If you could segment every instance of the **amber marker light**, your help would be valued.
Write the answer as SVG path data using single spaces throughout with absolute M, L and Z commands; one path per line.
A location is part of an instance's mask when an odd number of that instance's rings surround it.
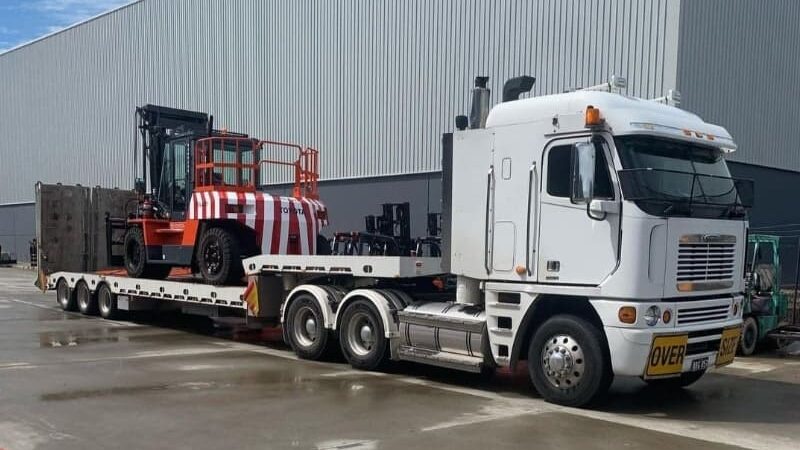
M 585 118 L 585 126 L 587 127 L 601 125 L 600 110 L 590 105 L 586 107 Z
M 619 309 L 618 316 L 619 320 L 623 323 L 632 324 L 636 322 L 636 308 L 632 306 L 624 306 Z
M 662 320 L 664 324 L 668 324 L 671 320 L 671 316 L 672 314 L 671 310 L 667 309 L 665 311 L 664 309 L 662 316 Z

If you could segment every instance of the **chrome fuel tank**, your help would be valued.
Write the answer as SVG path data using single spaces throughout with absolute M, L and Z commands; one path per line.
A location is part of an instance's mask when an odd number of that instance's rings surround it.
M 398 313 L 400 325 L 401 342 L 409 347 L 483 358 L 482 348 L 485 323 L 485 313 L 482 307 L 450 302 L 413 303 Z

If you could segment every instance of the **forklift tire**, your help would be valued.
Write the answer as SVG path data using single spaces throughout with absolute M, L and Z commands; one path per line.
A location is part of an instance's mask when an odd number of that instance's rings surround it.
M 240 282 L 243 275 L 243 269 L 241 259 L 240 242 L 234 234 L 224 228 L 214 227 L 208 229 L 203 235 L 199 243 L 197 256 L 199 269 L 203 279 L 209 284 L 216 285 L 234 284 Z
M 758 343 L 758 338 L 759 332 L 757 320 L 752 316 L 747 316 L 743 321 L 741 336 L 738 347 L 738 353 L 743 356 L 752 356 L 756 351 Z
M 75 292 L 74 290 L 70 289 L 68 284 L 66 280 L 62 278 L 58 281 L 56 289 L 56 294 L 57 300 L 63 311 L 75 311 L 77 308 L 77 304 Z
M 159 264 L 147 264 L 147 253 L 142 229 L 138 227 L 131 227 L 126 232 L 124 239 L 124 264 L 129 277 L 135 278 L 164 279 L 168 276 L 171 270 L 171 266 Z
M 85 315 L 96 315 L 98 311 L 97 297 L 90 290 L 86 282 L 84 281 L 79 281 L 75 287 L 78 308 L 81 313 Z

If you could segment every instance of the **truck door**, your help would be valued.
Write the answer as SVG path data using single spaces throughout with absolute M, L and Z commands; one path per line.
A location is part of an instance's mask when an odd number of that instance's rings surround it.
M 609 212 L 601 219 L 589 217 L 586 204 L 577 204 L 570 201 L 573 186 L 571 175 L 572 147 L 576 143 L 589 141 L 590 136 L 581 138 L 550 141 L 543 154 L 543 168 L 540 198 L 540 226 L 538 238 L 538 281 L 542 283 L 556 283 L 582 285 L 597 285 L 615 269 L 618 261 L 620 216 L 619 212 Z M 596 152 L 595 167 L 595 199 L 619 201 L 619 193 L 612 180 L 611 154 L 606 143 L 595 143 Z
M 158 199 L 162 206 L 168 208 L 171 218 L 175 220 L 184 220 L 189 192 L 188 188 L 189 168 L 189 156 L 190 148 L 188 139 L 182 139 L 167 143 L 164 147 L 163 161 L 158 193 Z
M 530 132 L 527 126 L 512 126 L 496 129 L 493 157 L 493 182 L 490 223 L 491 221 L 491 262 L 492 278 L 497 279 L 502 278 L 511 280 L 534 279 L 535 267 L 535 233 L 536 229 L 535 202 L 537 181 L 535 154 L 530 147 Z M 525 268 L 522 273 L 516 272 L 520 268 Z

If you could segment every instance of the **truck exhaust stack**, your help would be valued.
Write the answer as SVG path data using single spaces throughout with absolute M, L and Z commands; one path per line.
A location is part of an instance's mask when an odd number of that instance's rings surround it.
M 472 129 L 485 128 L 486 121 L 489 113 L 489 102 L 491 90 L 486 87 L 489 77 L 487 76 L 477 76 L 475 79 L 475 86 L 472 91 L 472 102 L 470 116 L 470 128 Z

